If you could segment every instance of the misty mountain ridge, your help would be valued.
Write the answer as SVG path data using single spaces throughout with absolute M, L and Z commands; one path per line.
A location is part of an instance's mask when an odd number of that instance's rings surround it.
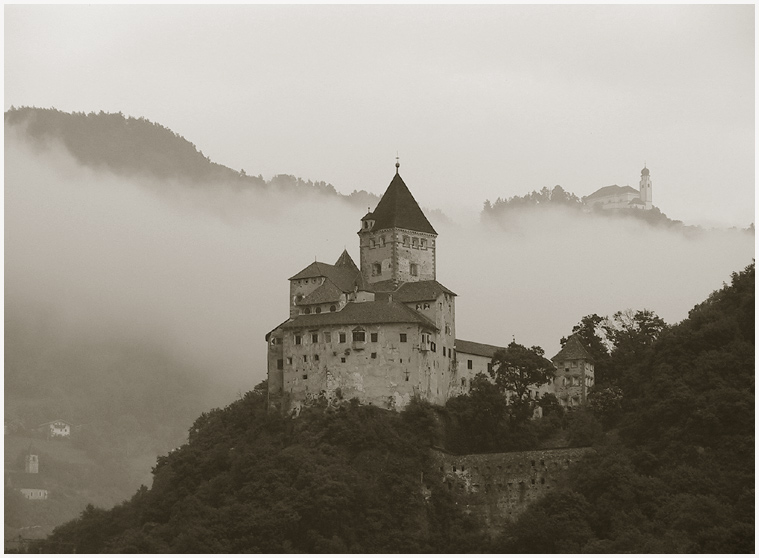
M 214 162 L 188 140 L 168 128 L 142 117 L 136 118 L 119 113 L 92 112 L 88 113 L 80 112 L 67 113 L 54 108 L 12 107 L 5 113 L 5 125 L 21 127 L 34 142 L 43 145 L 58 140 L 81 165 L 96 169 L 105 169 L 117 175 L 128 177 L 144 176 L 164 180 L 176 180 L 186 182 L 193 186 L 226 184 L 239 189 L 271 189 L 281 192 L 305 192 L 338 198 L 360 207 L 377 205 L 379 197 L 363 190 L 346 195 L 337 192 L 333 185 L 322 181 L 312 181 L 285 174 L 277 174 L 267 181 L 261 175 L 251 176 L 242 169 L 238 171 Z

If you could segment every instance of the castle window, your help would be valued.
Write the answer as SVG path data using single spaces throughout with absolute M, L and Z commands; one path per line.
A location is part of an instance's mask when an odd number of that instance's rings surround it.
M 292 365 L 293 364 L 293 360 L 292 357 L 288 357 L 287 360 L 288 365 Z
M 409 373 L 407 370 L 405 373 L 405 381 L 409 381 Z
M 302 336 L 300 335 L 295 335 L 295 340 L 294 338 L 295 345 L 301 345 L 302 343 Z
M 303 374 L 302 377 L 302 379 L 306 380 L 307 378 L 308 380 L 308 376 L 307 374 Z
M 324 339 L 325 343 L 331 343 L 331 332 L 325 332 L 324 335 Z
M 354 342 L 365 342 L 366 338 L 365 333 L 365 331 L 361 330 L 354 330 L 352 333 L 352 338 Z
M 311 309 L 310 307 L 306 307 L 303 311 L 304 314 L 309 314 L 311 313 Z
M 410 266 L 410 274 L 413 276 L 418 276 L 418 268 L 417 264 L 411 263 Z
M 346 362 L 346 358 L 345 357 L 341 357 L 341 363 L 345 363 Z
M 467 368 L 468 370 L 472 370 L 473 368 L 473 361 L 470 359 L 468 359 L 467 362 Z
M 376 359 L 377 358 L 377 354 L 378 353 L 374 352 L 370 354 L 372 359 Z
M 400 342 L 405 343 L 407 342 L 407 334 L 405 333 L 401 333 L 400 336 Z
M 277 368 L 278 370 L 282 370 L 284 367 L 284 363 L 283 359 L 278 359 L 277 362 Z
M 371 333 L 370 336 L 371 342 L 376 343 L 378 340 L 378 333 Z
M 321 307 L 316 307 L 315 312 L 316 314 L 320 314 L 321 312 Z
M 418 238 L 414 237 L 412 240 L 412 246 L 413 248 L 417 248 L 418 246 Z
M 430 343 L 430 348 L 432 352 L 436 352 L 436 344 L 433 342 Z
M 446 354 L 446 349 L 444 345 L 442 348 L 442 354 L 445 358 Z
M 318 354 L 315 354 L 314 357 L 314 361 L 317 361 L 317 363 L 320 359 Z
M 423 306 L 423 309 L 430 309 L 430 305 L 429 303 L 425 303 Z
M 416 304 L 415 310 L 416 308 L 416 310 L 420 310 L 422 309 L 422 305 L 420 304 Z
M 308 355 L 303 355 L 303 361 L 306 362 L 308 361 Z
M 381 267 L 381 263 L 376 263 L 372 264 L 372 275 L 375 276 L 381 275 L 382 271 Z
M 342 332 L 340 332 L 339 335 L 339 343 L 345 343 L 346 341 L 346 333 Z
M 421 239 L 420 241 L 420 245 L 421 249 L 426 250 L 426 248 L 427 250 L 426 239 Z
M 386 243 L 386 239 L 385 236 L 381 236 L 380 239 L 380 246 L 384 247 Z
M 311 342 L 315 344 L 318 343 L 318 333 L 313 333 L 311 336 Z
M 403 246 L 409 247 L 409 237 L 407 236 L 403 236 Z
M 336 311 L 336 307 L 335 305 L 331 305 L 330 308 L 330 312 L 334 312 Z
M 489 373 L 492 373 L 493 369 L 493 367 L 492 363 L 488 363 L 487 365 L 487 369 Z

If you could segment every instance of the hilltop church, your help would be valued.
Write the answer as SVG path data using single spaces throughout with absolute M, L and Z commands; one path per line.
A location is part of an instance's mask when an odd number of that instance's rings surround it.
M 602 209 L 616 209 L 635 208 L 649 210 L 653 209 L 652 198 L 652 183 L 649 169 L 644 165 L 639 183 L 639 189 L 637 190 L 629 186 L 619 186 L 615 184 L 603 187 L 582 199 L 587 206 L 596 206 Z
M 456 294 L 437 280 L 437 233 L 426 217 L 401 177 L 396 162 L 396 173 L 375 209 L 361 219 L 359 232 L 360 268 L 345 250 L 333 264 L 313 262 L 290 278 L 289 318 L 266 335 L 269 397 L 280 402 L 283 410 L 296 410 L 314 399 L 325 398 L 331 401 L 357 399 L 363 403 L 396 410 L 404 408 L 414 396 L 441 405 L 454 396 L 468 392 L 471 380 L 479 372 L 489 372 L 493 355 L 500 347 L 456 339 L 455 310 Z M 553 382 L 530 390 L 529 397 L 536 399 L 546 392 L 557 393 L 562 404 L 568 407 L 584 403 L 586 390 L 593 382 L 592 360 L 575 339 L 570 350 L 563 350 L 553 360 L 558 369 Z

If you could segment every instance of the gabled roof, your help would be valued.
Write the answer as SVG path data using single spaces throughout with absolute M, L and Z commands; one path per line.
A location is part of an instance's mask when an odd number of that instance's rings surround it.
M 363 277 L 355 265 L 351 266 L 346 264 L 340 265 L 332 265 L 321 262 L 314 262 L 288 280 L 296 280 L 325 277 L 335 285 L 342 292 L 352 292 L 356 286 L 361 290 L 367 290 Z
M 456 339 L 455 342 L 455 347 L 456 353 L 468 354 L 486 357 L 491 359 L 498 350 L 505 350 L 505 348 L 486 344 Z
M 438 329 L 433 322 L 421 314 L 398 302 L 374 301 L 360 303 L 350 302 L 341 311 L 317 314 L 301 315 L 295 317 L 280 326 L 284 329 L 308 328 L 331 325 L 358 325 L 404 323 L 417 323 L 433 330 Z
M 299 306 L 305 305 L 320 304 L 339 301 L 343 291 L 336 286 L 332 282 L 328 280 L 318 287 L 312 292 L 296 303 Z
M 568 339 L 563 348 L 551 359 L 552 361 L 563 360 L 573 360 L 582 359 L 594 362 L 590 354 L 585 348 L 577 334 L 573 334 Z
M 411 302 L 436 300 L 442 293 L 446 293 L 452 296 L 456 296 L 456 294 L 438 282 L 434 280 L 411 282 L 405 282 L 396 287 L 391 279 L 372 284 L 370 287 L 374 292 L 392 294 L 392 299 L 401 302 Z
M 397 172 L 380 200 L 377 206 L 370 216 L 375 222 L 373 230 L 389 229 L 395 227 L 437 235 L 435 230 L 429 222 L 411 193 Z
M 587 199 L 591 199 L 626 193 L 632 193 L 639 194 L 639 190 L 636 189 L 629 186 L 610 185 L 610 186 L 603 187 L 589 195 L 584 198 Z
M 350 256 L 345 248 L 334 265 L 336 267 L 340 267 L 355 270 L 357 273 L 359 270 L 355 263 Z

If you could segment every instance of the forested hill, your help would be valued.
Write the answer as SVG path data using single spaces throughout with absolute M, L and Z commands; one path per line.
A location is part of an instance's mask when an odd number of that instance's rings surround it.
M 79 519 L 63 525 L 32 551 L 55 552 L 441 552 L 754 553 L 754 307 L 755 273 L 753 264 L 691 311 L 688 318 L 676 326 L 659 328 L 654 336 L 641 319 L 619 334 L 610 362 L 587 410 L 574 410 L 603 427 L 592 454 L 572 467 L 567 485 L 534 502 L 517 520 L 504 522 L 502 535 L 491 539 L 455 502 L 429 461 L 428 444 L 440 441 L 436 418 L 452 410 L 414 402 L 401 414 L 347 402 L 337 409 L 317 405 L 292 418 L 266 412 L 265 383 L 224 409 L 202 414 L 190 429 L 188 443 L 157 461 L 152 488 L 142 488 L 127 502 L 108 511 L 89 507 Z M 481 416 L 496 406 L 471 408 L 470 414 Z
M 261 176 L 250 176 L 242 170 L 238 171 L 212 161 L 192 143 L 166 127 L 143 118 L 128 117 L 120 113 L 68 113 L 57 110 L 32 107 L 11 108 L 4 115 L 6 127 L 16 126 L 25 130 L 29 137 L 40 143 L 52 140 L 60 141 L 78 162 L 86 166 L 105 169 L 123 176 L 147 176 L 162 180 L 173 179 L 192 184 L 228 184 L 243 188 L 272 188 L 278 191 L 302 191 L 341 198 L 360 207 L 375 206 L 379 197 L 363 190 L 344 195 L 337 192 L 333 185 L 322 181 L 316 182 L 285 174 L 277 175 L 267 181 Z

